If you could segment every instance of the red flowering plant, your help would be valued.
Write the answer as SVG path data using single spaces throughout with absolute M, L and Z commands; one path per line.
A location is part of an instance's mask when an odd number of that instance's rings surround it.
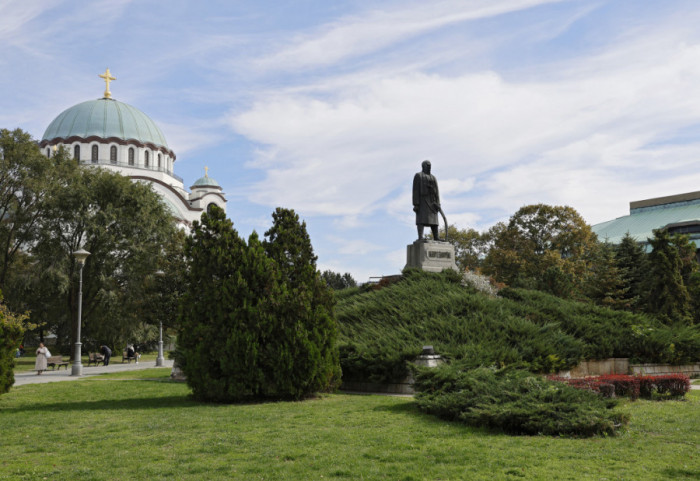
M 599 393 L 604 397 L 625 396 L 635 401 L 640 396 L 647 399 L 662 399 L 683 397 L 690 389 L 690 380 L 688 376 L 683 374 L 666 374 L 668 375 L 645 376 L 617 375 L 609 375 L 581 378 L 566 378 L 559 376 L 548 376 L 549 380 L 563 382 L 575 388 L 593 391 Z

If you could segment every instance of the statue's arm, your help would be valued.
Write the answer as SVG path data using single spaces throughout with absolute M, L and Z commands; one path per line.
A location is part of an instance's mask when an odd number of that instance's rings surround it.
M 419 208 L 420 200 L 420 183 L 421 181 L 420 176 L 417 172 L 414 177 L 413 184 L 413 201 L 414 211 L 417 212 Z
M 435 181 L 435 191 L 437 202 L 437 208 L 439 209 L 441 208 L 441 204 L 439 192 L 438 183 L 436 179 Z

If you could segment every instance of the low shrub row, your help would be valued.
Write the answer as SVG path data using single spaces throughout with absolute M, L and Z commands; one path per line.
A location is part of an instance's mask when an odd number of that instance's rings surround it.
M 690 380 L 688 376 L 681 374 L 670 374 L 668 375 L 644 376 L 618 375 L 607 375 L 584 378 L 565 378 L 557 376 L 549 376 L 548 380 L 562 382 L 576 388 L 600 393 L 603 397 L 623 396 L 635 400 L 640 397 L 648 399 L 673 399 L 683 397 L 690 389 Z
M 612 410 L 616 405 L 616 400 L 604 398 L 588 390 L 577 389 L 564 383 L 551 381 L 523 370 L 480 368 L 465 371 L 454 365 L 443 365 L 436 368 L 417 371 L 415 384 L 417 405 L 423 411 L 446 420 L 461 422 L 470 426 L 500 430 L 510 434 L 591 436 L 602 434 L 614 434 L 617 429 L 628 422 L 628 415 Z

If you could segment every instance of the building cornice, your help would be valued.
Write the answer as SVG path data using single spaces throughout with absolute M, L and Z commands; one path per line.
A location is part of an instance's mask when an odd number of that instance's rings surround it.
M 40 147 L 52 146 L 59 144 L 70 144 L 76 142 L 91 143 L 96 142 L 102 144 L 132 145 L 143 148 L 149 148 L 155 151 L 159 151 L 171 157 L 174 163 L 176 156 L 172 150 L 162 146 L 158 146 L 150 142 L 144 143 L 134 139 L 125 140 L 120 138 L 114 137 L 104 138 L 97 136 L 82 137 L 78 136 L 72 136 L 65 139 L 60 137 L 49 140 L 42 140 L 39 144 Z

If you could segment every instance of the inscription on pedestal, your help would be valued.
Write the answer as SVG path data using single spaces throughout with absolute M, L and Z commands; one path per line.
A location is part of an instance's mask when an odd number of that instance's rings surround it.
M 407 259 L 406 268 L 416 268 L 432 272 L 440 272 L 446 269 L 458 270 L 454 260 L 454 246 L 448 242 L 419 240 L 407 246 Z
M 450 252 L 440 251 L 428 251 L 428 257 L 430 258 L 447 259 L 451 259 L 451 254 Z

